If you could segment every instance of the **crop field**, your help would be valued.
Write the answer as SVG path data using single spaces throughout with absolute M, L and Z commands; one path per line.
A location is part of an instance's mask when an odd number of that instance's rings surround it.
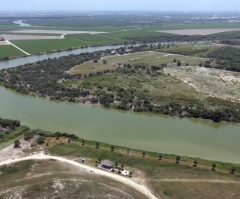
M 196 89 L 196 91 L 203 94 L 207 96 L 211 96 L 238 102 L 240 101 L 240 75 L 239 73 L 222 70 L 206 68 L 204 67 L 195 67 L 191 66 L 185 67 L 186 66 L 182 67 L 164 68 L 165 73 L 168 73 L 177 78 L 182 80 L 187 84 L 191 86 Z
M 25 54 L 11 45 L 0 45 L 0 57 L 2 57 L 2 58 L 7 56 L 10 57 L 21 56 L 25 55 Z
M 230 29 L 222 29 L 218 28 L 220 29 L 190 29 L 174 30 L 164 30 L 166 31 L 162 30 L 158 32 L 160 32 L 173 34 L 182 35 L 206 35 L 220 33 L 225 32 L 229 32 L 236 31 L 240 30 L 240 29 L 236 28 Z
M 211 51 L 220 47 L 222 45 L 218 45 L 205 43 L 206 44 L 180 44 L 182 45 L 174 44 L 167 46 L 169 47 L 163 46 L 165 47 L 160 49 L 161 52 L 169 53 L 178 54 L 189 56 L 204 57 L 202 58 L 207 57 L 207 54 Z
M 67 39 L 71 39 L 76 41 L 80 41 L 86 43 L 86 45 L 107 45 L 111 44 L 124 43 L 125 40 L 119 38 L 115 38 L 111 37 L 106 34 L 97 35 L 85 34 L 73 34 L 71 35 L 66 35 L 65 38 Z
M 135 37 L 157 36 L 174 36 L 174 34 L 164 33 L 159 32 L 155 31 L 148 31 L 143 29 L 145 28 L 138 28 L 134 30 L 119 31 L 110 33 L 101 34 L 104 36 L 116 38 L 120 38 Z
M 12 43 L 16 45 L 25 51 L 30 53 L 34 53 L 45 52 L 54 50 L 65 49 L 75 47 L 87 46 L 94 45 L 111 45 L 115 44 L 124 43 L 124 41 L 120 39 L 121 40 L 110 39 L 112 38 L 107 38 L 97 35 L 84 34 L 80 34 L 78 35 L 70 35 L 66 36 L 66 39 L 58 39 L 38 40 L 13 40 Z
M 20 40 L 15 40 L 11 42 L 25 51 L 32 54 L 32 53 L 36 53 L 45 52 L 53 50 L 64 49 L 74 47 L 79 47 L 87 45 L 84 42 L 71 40 L 67 39 L 59 39 L 57 40 L 52 39 L 48 40 L 26 40 L 28 41 Z

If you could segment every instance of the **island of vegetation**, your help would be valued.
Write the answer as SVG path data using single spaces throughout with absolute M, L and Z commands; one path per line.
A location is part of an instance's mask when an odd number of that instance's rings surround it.
M 45 60 L 27 64 L 13 68 L 0 70 L 0 84 L 23 94 L 30 94 L 48 98 L 52 100 L 60 100 L 72 102 L 88 102 L 94 104 L 100 104 L 108 108 L 113 108 L 125 110 L 132 110 L 138 112 L 150 112 L 158 114 L 176 115 L 182 117 L 193 117 L 197 118 L 210 119 L 216 122 L 224 121 L 235 122 L 240 122 L 239 102 L 199 93 L 189 84 L 165 71 L 172 68 L 189 67 L 193 66 L 200 67 L 222 69 L 233 71 L 239 71 L 238 58 L 233 58 L 232 53 L 239 54 L 240 50 L 233 47 L 227 47 L 215 48 L 214 46 L 209 49 L 205 48 L 193 51 L 197 57 L 193 56 L 183 56 L 170 53 L 180 52 L 184 46 L 172 45 L 168 47 L 160 44 L 151 46 L 145 45 L 125 47 L 114 50 L 108 50 L 91 53 L 83 53 L 76 55 L 71 55 L 58 58 Z M 200 58 L 204 51 L 208 58 Z

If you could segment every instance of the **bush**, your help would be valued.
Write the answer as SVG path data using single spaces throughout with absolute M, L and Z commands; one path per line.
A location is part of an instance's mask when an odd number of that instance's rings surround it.
M 39 144 L 43 144 L 45 141 L 45 137 L 43 136 L 39 136 L 41 137 L 37 138 L 36 142 Z

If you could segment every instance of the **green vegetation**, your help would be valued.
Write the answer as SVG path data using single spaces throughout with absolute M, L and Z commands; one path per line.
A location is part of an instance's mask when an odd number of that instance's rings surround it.
M 142 158 L 143 151 L 131 149 L 131 153 L 130 155 L 126 153 L 126 148 L 118 146 L 114 146 L 114 152 L 108 149 L 112 146 L 104 143 L 100 143 L 101 147 L 97 150 L 95 146 L 96 142 L 90 141 L 85 141 L 85 146 L 82 145 L 81 141 L 76 141 L 70 144 L 64 144 L 52 143 L 49 149 L 52 154 L 64 156 L 77 157 L 84 157 L 89 159 L 88 164 L 92 164 L 93 167 L 100 160 L 108 159 L 115 162 L 115 169 L 122 170 L 121 166 L 132 171 L 133 177 L 144 179 L 157 196 L 182 194 L 186 194 L 183 188 L 188 182 L 192 180 L 192 189 L 199 192 L 200 196 L 204 196 L 205 193 L 197 189 L 194 185 L 198 185 L 198 181 L 202 182 L 203 185 L 209 184 L 213 185 L 217 185 L 217 181 L 226 180 L 239 181 L 239 175 L 230 175 L 231 168 L 236 166 L 235 171 L 240 169 L 239 165 L 232 166 L 234 165 L 227 163 L 214 162 L 218 169 L 214 172 L 211 171 L 213 162 L 204 160 L 177 156 L 177 160 L 181 160 L 180 164 L 175 164 L 176 156 L 172 155 L 163 154 L 161 162 L 158 159 L 159 153 L 146 152 L 145 158 Z M 173 180 L 179 181 L 180 187 L 177 193 L 176 189 L 170 188 L 170 186 L 175 181 Z M 197 161 L 198 167 L 193 167 L 192 162 Z M 223 190 L 219 189 L 212 195 L 218 194 Z M 164 184 L 169 185 L 168 187 L 158 189 Z M 231 190 L 238 190 L 234 183 Z M 221 183 L 222 187 L 226 185 Z
M 11 42 L 25 51 L 29 53 L 33 53 L 48 52 L 56 50 L 72 48 L 86 46 L 84 41 L 78 41 L 71 39 L 49 39 L 45 40 L 15 40 Z
M 214 102 L 209 103 L 210 97 L 199 94 L 192 87 L 181 81 L 163 72 L 163 68 L 180 66 L 184 63 L 197 66 L 201 61 L 207 60 L 194 57 L 187 57 L 179 55 L 164 54 L 157 52 L 145 52 L 154 47 L 143 45 L 138 47 L 124 48 L 117 49 L 116 53 L 121 54 L 129 54 L 122 56 L 107 56 L 112 54 L 110 50 L 102 51 L 91 53 L 84 53 L 77 55 L 71 55 L 59 58 L 57 63 L 55 59 L 46 60 L 32 64 L 28 64 L 14 68 L 0 71 L 0 80 L 3 86 L 10 88 L 24 94 L 30 93 L 56 100 L 66 100 L 70 102 L 84 102 L 99 103 L 106 107 L 127 110 L 133 110 L 137 112 L 150 112 L 158 114 L 175 115 L 182 117 L 193 117 L 197 118 L 210 119 L 216 122 L 225 121 L 236 122 L 240 121 L 239 111 L 239 104 L 235 103 L 230 105 L 227 100 L 220 103 L 219 99 L 213 100 Z M 106 56 L 102 61 L 101 56 Z M 69 74 L 70 68 L 73 75 Z M 5 71 L 9 71 L 7 77 Z M 80 65 L 85 62 L 87 64 Z M 76 66 L 72 70 L 72 66 Z
M 11 45 L 0 45 L 0 60 L 6 60 L 10 57 L 24 56 L 25 54 L 21 51 L 17 49 Z
M 239 67 L 240 61 L 240 49 L 232 47 L 222 47 L 210 52 L 208 55 L 208 57 L 216 60 L 215 67 L 221 69 L 240 72 L 240 65 Z M 207 67 L 212 67 L 207 64 L 204 65 Z

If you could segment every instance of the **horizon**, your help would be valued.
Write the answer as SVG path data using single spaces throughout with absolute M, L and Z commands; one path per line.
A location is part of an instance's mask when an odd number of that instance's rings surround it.
M 17 4 L 15 0 L 10 0 L 6 1 L 0 0 L 1 6 L 1 11 L 71 11 L 132 11 L 180 11 L 182 12 L 187 11 L 192 12 L 196 11 L 199 12 L 203 11 L 212 12 L 220 11 L 229 12 L 240 12 L 240 10 L 236 10 L 240 5 L 239 0 L 231 0 L 230 4 L 228 0 L 213 0 L 209 1 L 203 0 L 204 1 L 197 0 L 193 2 L 189 2 L 188 0 L 184 0 L 176 2 L 175 0 L 161 0 L 161 2 L 158 0 L 150 0 L 146 1 L 140 0 L 137 3 L 126 0 L 119 1 L 113 0 L 90 0 L 86 2 L 81 1 L 77 0 L 71 0 L 67 1 L 63 0 L 53 0 L 49 1 L 45 0 L 42 0 L 41 3 L 28 0 L 23 0 Z

